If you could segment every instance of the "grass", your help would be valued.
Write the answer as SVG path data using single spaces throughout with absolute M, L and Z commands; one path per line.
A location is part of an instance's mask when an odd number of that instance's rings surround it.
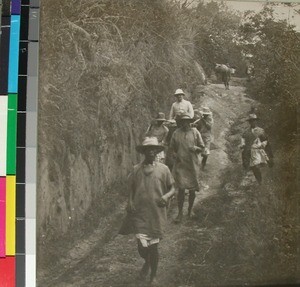
M 266 167 L 263 173 L 265 183 L 260 188 L 253 179 L 253 174 L 248 174 L 245 179 L 245 174 L 241 171 L 237 151 L 232 149 L 228 149 L 233 164 L 223 176 L 223 184 L 217 194 L 204 200 L 195 211 L 197 218 L 193 227 L 179 243 L 182 248 L 178 258 L 182 263 L 181 269 L 182 273 L 175 272 L 174 282 L 179 282 L 188 286 L 212 286 L 223 285 L 234 286 L 264 284 L 288 284 L 297 282 L 300 278 L 297 274 L 297 234 L 299 230 L 299 223 L 297 219 L 297 209 L 295 181 L 291 178 L 287 181 L 282 174 L 287 167 L 291 169 L 291 162 L 284 158 L 285 150 L 276 151 L 277 165 L 272 171 Z M 236 140 L 232 135 L 243 129 L 243 121 L 240 119 L 231 126 L 231 131 L 226 138 L 231 141 L 227 147 L 232 147 Z

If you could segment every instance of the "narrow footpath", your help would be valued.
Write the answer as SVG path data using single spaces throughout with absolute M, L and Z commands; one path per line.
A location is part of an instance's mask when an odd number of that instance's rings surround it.
M 229 90 L 225 90 L 222 84 L 210 84 L 206 86 L 199 86 L 196 95 L 197 101 L 193 100 L 196 107 L 209 106 L 213 112 L 215 122 L 213 131 L 214 137 L 214 147 L 208 160 L 207 168 L 201 175 L 202 181 L 210 187 L 197 193 L 195 206 L 196 220 L 184 219 L 182 223 L 178 225 L 173 223 L 177 211 L 174 199 L 169 212 L 169 224 L 164 237 L 159 246 L 160 256 L 158 279 L 160 286 L 205 286 L 211 284 L 221 284 L 223 279 L 215 275 L 219 268 L 227 269 L 225 265 L 221 267 L 219 263 L 226 252 L 217 254 L 210 258 L 210 264 L 207 263 L 207 259 L 211 254 L 213 244 L 223 232 L 224 226 L 215 223 L 214 217 L 221 216 L 217 209 L 206 213 L 204 219 L 202 210 L 207 210 L 206 205 L 202 206 L 204 201 L 209 198 L 213 198 L 224 186 L 224 178 L 228 178 L 229 167 L 231 171 L 233 164 L 235 168 L 240 169 L 239 163 L 232 163 L 228 151 L 228 136 L 230 136 L 230 130 L 237 119 L 248 113 L 253 101 L 245 96 L 245 89 L 242 85 L 231 86 Z M 148 286 L 135 280 L 143 261 L 137 253 L 136 242 L 134 236 L 113 236 L 116 232 L 120 218 L 111 223 L 113 231 L 101 241 L 96 240 L 103 235 L 103 230 L 97 229 L 91 237 L 78 245 L 72 250 L 73 262 L 66 260 L 63 267 L 58 270 L 55 277 L 50 278 L 46 276 L 40 286 L 47 287 L 80 287 L 84 286 L 93 287 L 120 286 Z M 222 276 L 226 276 L 226 272 L 222 272 Z M 223 205 L 218 204 L 216 209 Z M 225 187 L 230 189 L 230 184 Z M 225 277 L 222 282 L 227 282 Z M 197 282 L 198 278 L 203 282 Z

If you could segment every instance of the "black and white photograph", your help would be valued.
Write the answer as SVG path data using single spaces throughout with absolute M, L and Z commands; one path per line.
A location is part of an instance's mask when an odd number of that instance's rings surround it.
M 300 60 L 300 2 L 288 1 L 147 0 L 43 0 L 40 7 L 37 179 L 36 251 L 37 287 L 137 287 L 150 286 L 173 287 L 300 286 L 299 197 L 299 122 Z

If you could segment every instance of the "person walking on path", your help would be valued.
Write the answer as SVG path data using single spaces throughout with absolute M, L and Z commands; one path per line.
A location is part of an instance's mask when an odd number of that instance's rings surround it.
M 184 99 L 182 98 L 186 95 L 185 94 L 182 89 L 177 89 L 175 92 L 174 96 L 176 97 L 176 102 L 173 103 L 171 107 L 169 118 L 169 120 L 173 121 L 175 120 L 177 115 L 180 114 L 185 113 L 191 118 L 195 117 L 194 116 L 194 111 L 191 102 Z
M 231 76 L 231 72 L 230 68 L 226 65 L 222 64 L 216 64 L 215 69 L 216 74 L 220 75 L 224 84 L 226 90 L 229 90 L 229 83 Z
M 268 163 L 269 159 L 265 151 L 265 147 L 266 147 L 268 143 L 267 138 L 263 129 L 257 126 L 257 122 L 258 118 L 255 114 L 250 114 L 247 120 L 250 124 L 250 128 L 243 134 L 241 140 L 242 158 L 243 166 L 245 170 L 251 169 L 257 181 L 261 186 L 262 182 L 262 176 L 260 168 L 263 165 Z
M 202 157 L 202 163 L 201 161 L 202 167 L 202 171 L 205 168 L 209 154 L 210 154 L 210 145 L 212 140 L 212 136 L 213 118 L 211 110 L 207 107 L 203 107 L 200 113 L 201 114 L 201 118 L 200 119 L 195 125 L 197 129 L 200 133 L 202 137 L 205 146 L 203 151 L 201 155 Z
M 173 133 L 170 144 L 170 148 L 173 152 L 175 157 L 175 162 L 173 168 L 173 173 L 178 191 L 178 215 L 174 222 L 178 223 L 182 221 L 183 213 L 183 208 L 185 193 L 185 189 L 189 190 L 189 197 L 188 216 L 192 217 L 192 210 L 195 198 L 195 192 L 200 190 L 198 178 L 200 170 L 199 155 L 204 147 L 204 143 L 200 133 L 196 128 L 192 128 L 190 125 L 193 120 L 188 114 L 177 115 L 176 121 L 180 123 L 181 127 L 179 128 Z
M 169 131 L 169 130 L 164 124 L 164 122 L 168 121 L 165 119 L 165 114 L 161 112 L 159 112 L 157 116 L 153 121 L 146 132 L 145 136 L 148 137 L 156 137 L 160 145 L 165 146 L 167 143 L 167 138 Z M 164 163 L 165 159 L 165 151 L 162 151 L 156 155 L 156 160 L 162 163 Z
M 137 239 L 138 251 L 140 255 L 145 261 L 139 275 L 139 279 L 145 280 L 151 268 L 150 279 L 150 283 L 155 286 L 159 257 L 158 248 L 158 244 L 162 238 L 167 221 L 167 213 L 166 208 L 169 198 L 175 195 L 174 180 L 168 167 L 161 163 L 155 161 L 156 154 L 162 151 L 164 147 L 158 143 L 157 138 L 153 137 L 146 137 L 141 145 L 137 146 L 136 150 L 145 156 L 144 161 L 134 167 L 128 178 L 129 195 L 128 208 L 127 206 L 128 213 L 119 232 L 121 234 L 129 234 L 134 233 Z

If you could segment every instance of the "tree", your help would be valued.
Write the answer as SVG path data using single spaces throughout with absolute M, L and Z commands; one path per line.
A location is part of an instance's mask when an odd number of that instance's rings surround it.
M 258 14 L 248 12 L 245 16 L 245 23 L 241 26 L 240 33 L 240 43 L 243 48 L 245 54 L 252 54 L 251 64 L 253 64 L 255 72 L 255 78 L 249 85 L 248 89 L 251 94 L 261 102 L 268 103 L 269 108 L 271 114 L 278 119 L 278 127 L 283 131 L 286 138 L 290 139 L 295 137 L 296 128 L 296 118 L 297 106 L 299 103 L 299 79 L 300 57 L 300 46 L 299 35 L 294 26 L 288 24 L 287 21 L 279 21 L 275 19 L 274 14 L 273 6 L 269 4 Z
M 208 3 L 200 2 L 194 11 L 193 18 L 195 22 L 194 23 L 197 34 L 195 38 L 198 51 L 199 60 L 208 74 L 214 69 L 215 63 L 228 63 L 232 66 L 236 66 L 238 74 L 242 75 L 245 69 L 245 63 L 242 57 L 241 48 L 237 45 L 236 41 L 238 34 L 238 30 L 241 23 L 241 18 L 236 14 L 229 10 L 225 3 L 218 3 L 213 1 Z

